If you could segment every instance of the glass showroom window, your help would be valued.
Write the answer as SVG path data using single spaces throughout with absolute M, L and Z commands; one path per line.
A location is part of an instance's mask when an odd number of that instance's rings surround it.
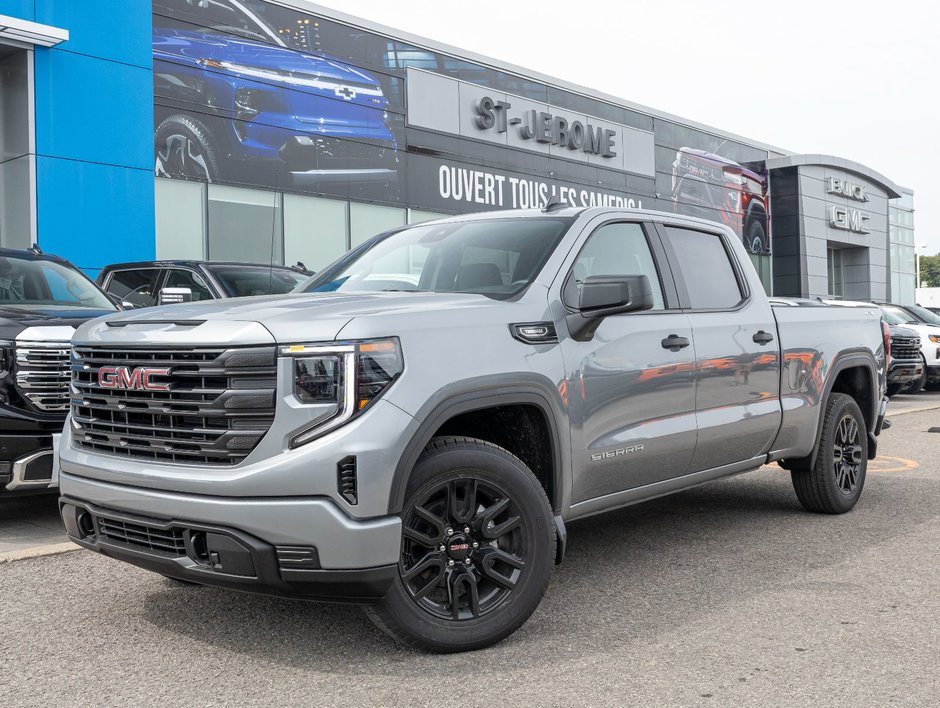
M 388 207 L 371 204 L 358 203 L 352 202 L 350 206 L 350 225 L 351 247 L 358 245 L 372 236 L 395 227 L 404 226 L 406 222 L 406 210 L 402 208 Z
M 451 215 L 436 212 L 414 209 L 408 209 L 408 224 L 414 224 L 437 219 L 445 218 Z
M 206 246 L 206 183 L 155 177 L 156 258 L 160 259 L 175 260 L 186 259 L 201 260 L 205 258 Z
M 829 295 L 833 298 L 840 299 L 844 296 L 844 281 L 842 251 L 839 249 L 828 248 L 827 255 Z
M 0 246 L 14 248 L 28 248 L 33 240 L 33 193 L 35 156 L 31 154 L 31 125 L 29 117 L 31 52 L 0 43 Z
M 234 261 L 283 264 L 283 249 L 281 203 L 281 194 L 276 192 L 208 184 L 208 259 L 218 261 Z
M 284 194 L 284 245 L 285 263 L 290 264 L 301 262 L 309 269 L 318 271 L 348 250 L 348 202 L 344 201 L 288 194 Z

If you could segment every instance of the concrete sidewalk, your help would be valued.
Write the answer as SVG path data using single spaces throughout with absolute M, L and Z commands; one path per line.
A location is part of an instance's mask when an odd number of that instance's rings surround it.
M 74 545 L 68 542 L 63 526 L 58 514 L 57 495 L 53 493 L 34 496 L 0 499 L 0 562 L 67 550 Z M 53 552 L 53 547 L 60 548 Z

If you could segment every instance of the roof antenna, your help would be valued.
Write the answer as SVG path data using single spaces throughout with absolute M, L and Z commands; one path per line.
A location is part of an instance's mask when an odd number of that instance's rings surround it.
M 549 213 L 563 209 L 569 206 L 566 201 L 561 200 L 558 196 L 553 194 L 549 199 L 546 205 L 542 210 L 543 213 Z
M 39 246 L 38 243 L 33 243 L 29 250 L 32 253 L 36 255 L 44 255 L 43 252 Z

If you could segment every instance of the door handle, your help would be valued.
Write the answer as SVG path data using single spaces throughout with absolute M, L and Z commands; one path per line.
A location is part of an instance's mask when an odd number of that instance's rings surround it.
M 761 330 L 754 334 L 752 338 L 754 342 L 763 345 L 767 344 L 773 341 L 775 336 L 762 330 Z
M 690 342 L 689 338 L 681 337 L 675 334 L 670 334 L 668 337 L 661 340 L 661 344 L 663 348 L 674 352 L 678 352 L 681 349 L 689 346 Z

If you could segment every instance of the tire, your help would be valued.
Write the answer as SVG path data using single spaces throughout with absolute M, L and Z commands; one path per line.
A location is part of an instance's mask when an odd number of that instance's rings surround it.
M 861 410 L 853 398 L 845 394 L 833 393 L 827 402 L 815 463 L 812 467 L 795 468 L 791 470 L 791 479 L 799 501 L 806 510 L 819 513 L 839 514 L 848 512 L 855 506 L 862 492 L 866 476 L 868 456 L 867 430 Z
M 748 249 L 751 253 L 760 254 L 765 252 L 766 230 L 763 223 L 763 217 L 754 217 L 746 229 L 745 240 Z
M 886 394 L 889 398 L 894 396 L 898 394 L 905 385 L 896 383 L 891 383 L 886 386 Z
M 901 392 L 911 394 L 918 393 L 926 387 L 927 381 L 927 368 L 925 359 L 921 353 L 922 362 L 924 363 L 922 374 L 920 378 L 901 388 Z
M 157 128 L 154 137 L 154 172 L 156 176 L 210 182 L 218 180 L 220 175 L 218 156 L 208 129 L 202 122 L 183 114 L 168 116 Z
M 403 529 L 399 572 L 382 603 L 365 609 L 375 625 L 408 647 L 443 653 L 477 650 L 497 643 L 521 627 L 538 605 L 547 587 L 554 564 L 556 538 L 551 507 L 542 487 L 527 465 L 503 448 L 477 439 L 461 437 L 439 437 L 431 441 L 416 464 L 408 484 L 402 515 Z

